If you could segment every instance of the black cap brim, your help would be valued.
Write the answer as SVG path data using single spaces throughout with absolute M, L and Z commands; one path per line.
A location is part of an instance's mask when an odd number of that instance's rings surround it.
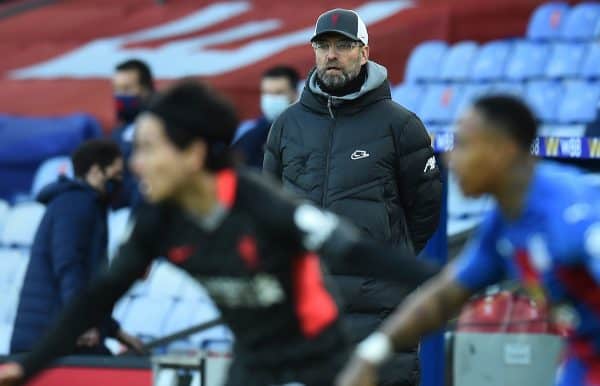
M 335 29 L 329 29 L 320 32 L 312 37 L 310 41 L 313 42 L 319 38 L 320 37 L 326 34 L 332 34 L 330 33 L 342 35 L 350 39 L 350 40 L 359 42 L 361 40 L 356 38 L 357 37 L 347 32 Z

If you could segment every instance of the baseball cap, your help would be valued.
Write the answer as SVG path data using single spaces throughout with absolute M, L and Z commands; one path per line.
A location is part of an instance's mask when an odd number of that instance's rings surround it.
M 365 23 L 355 11 L 346 9 L 337 8 L 321 14 L 317 20 L 314 34 L 311 39 L 311 42 L 315 40 L 320 36 L 326 33 L 337 33 L 345 36 L 355 41 L 359 41 L 368 46 L 368 35 Z

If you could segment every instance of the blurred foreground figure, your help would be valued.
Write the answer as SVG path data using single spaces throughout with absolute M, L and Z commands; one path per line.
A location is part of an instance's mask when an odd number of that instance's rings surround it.
M 424 335 L 441 327 L 460 310 L 472 294 L 505 278 L 518 279 L 538 305 L 551 307 L 557 324 L 570 332 L 566 359 L 557 375 L 557 385 L 564 386 L 600 385 L 600 192 L 585 183 L 577 170 L 557 165 L 540 164 L 530 152 L 530 146 L 536 134 L 536 119 L 522 101 L 510 97 L 492 96 L 479 99 L 460 121 L 449 166 L 454 172 L 464 193 L 473 196 L 490 193 L 499 205 L 485 219 L 476 235 L 457 260 L 401 305 L 380 330 L 359 344 L 354 357 L 337 381 L 340 386 L 374 385 L 375 370 L 394 350 L 412 346 Z

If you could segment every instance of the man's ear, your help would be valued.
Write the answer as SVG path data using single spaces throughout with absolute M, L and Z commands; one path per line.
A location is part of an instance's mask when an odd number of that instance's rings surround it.
M 363 65 L 367 63 L 369 59 L 369 46 L 366 45 L 362 47 L 360 55 L 361 55 L 361 65 Z

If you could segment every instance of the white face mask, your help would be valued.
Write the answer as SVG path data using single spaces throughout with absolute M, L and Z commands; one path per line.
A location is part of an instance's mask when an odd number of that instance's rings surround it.
M 265 117 L 268 121 L 273 122 L 290 104 L 289 98 L 285 95 L 263 94 L 261 96 L 261 109 Z

